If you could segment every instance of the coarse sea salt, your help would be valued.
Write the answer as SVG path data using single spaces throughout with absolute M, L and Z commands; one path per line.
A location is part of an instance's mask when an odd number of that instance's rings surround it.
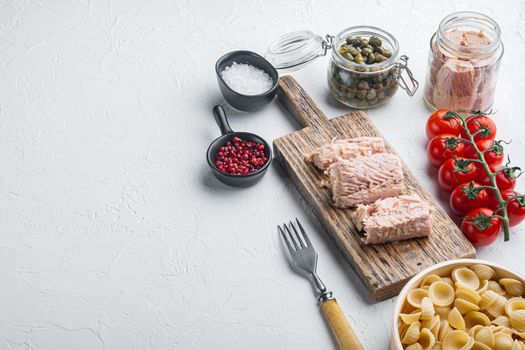
M 227 66 L 220 74 L 228 86 L 237 92 L 244 95 L 257 95 L 265 92 L 271 89 L 274 83 L 270 75 L 263 70 L 260 69 L 248 64 L 238 64 L 237 62 L 233 62 L 231 66 Z

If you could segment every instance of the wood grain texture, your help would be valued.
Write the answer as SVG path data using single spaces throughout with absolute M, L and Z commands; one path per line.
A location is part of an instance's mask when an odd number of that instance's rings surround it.
M 290 178 L 322 224 L 377 301 L 397 295 L 406 282 L 413 276 L 428 266 L 451 259 L 475 257 L 475 249 L 464 236 L 455 224 L 434 199 L 419 183 L 404 163 L 403 168 L 407 193 L 416 193 L 436 208 L 433 215 L 433 233 L 427 238 L 415 239 L 392 243 L 366 246 L 360 242 L 360 234 L 351 220 L 351 210 L 334 208 L 329 190 L 320 188 L 319 183 L 322 178 L 322 173 L 310 163 L 305 160 L 305 156 L 334 138 L 349 138 L 361 136 L 376 136 L 383 137 L 365 113 L 360 111 L 353 112 L 328 120 L 309 96 L 291 76 L 281 77 L 279 97 L 282 103 L 301 125 L 309 126 L 285 136 L 274 140 L 274 150 L 277 158 Z M 393 147 L 385 140 L 387 152 L 397 154 Z

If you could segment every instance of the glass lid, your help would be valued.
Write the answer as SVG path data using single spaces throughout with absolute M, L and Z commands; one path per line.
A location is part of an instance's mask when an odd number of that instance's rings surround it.
M 312 61 L 318 57 L 326 55 L 327 50 L 331 47 L 331 43 L 334 37 L 327 35 L 325 41 L 321 36 L 317 35 L 310 31 L 306 30 L 302 30 L 286 34 L 278 38 L 269 45 L 267 52 L 265 56 L 268 60 L 276 69 L 281 70 L 293 71 L 299 69 Z

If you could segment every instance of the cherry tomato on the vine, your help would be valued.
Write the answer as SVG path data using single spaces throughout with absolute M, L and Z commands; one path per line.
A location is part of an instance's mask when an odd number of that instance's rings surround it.
M 495 240 L 501 231 L 502 225 L 501 219 L 493 216 L 494 212 L 490 208 L 476 208 L 468 212 L 462 222 L 461 229 L 464 234 L 472 244 L 479 247 L 488 245 L 495 241 Z
M 440 166 L 446 159 L 451 158 L 455 156 L 460 157 L 463 155 L 465 148 L 465 143 L 456 137 L 458 135 L 449 134 L 440 134 L 431 139 L 427 147 L 427 156 L 431 165 L 436 168 Z
M 476 141 L 482 139 L 494 139 L 496 135 L 497 130 L 496 125 L 492 119 L 484 114 L 480 113 L 476 113 L 466 119 L 466 125 L 471 134 L 475 133 L 474 140 Z M 466 132 L 462 130 L 460 135 L 464 138 L 468 139 Z
M 484 157 L 485 161 L 489 164 L 501 164 L 504 159 L 504 151 L 500 141 L 496 141 L 491 139 L 483 139 L 476 141 L 476 145 L 479 150 L 484 151 Z M 470 144 L 467 144 L 465 150 L 465 158 L 472 159 L 479 159 L 478 155 Z
M 453 213 L 459 216 L 466 214 L 470 210 L 481 207 L 486 207 L 488 204 L 488 193 L 486 189 L 481 187 L 478 183 L 471 181 L 459 185 L 452 191 L 450 199 L 450 206 Z
M 446 191 L 452 191 L 459 183 L 469 182 L 477 179 L 478 175 L 478 169 L 475 163 L 463 158 L 458 157 L 456 158 L 448 158 L 440 167 L 438 173 L 438 180 L 440 187 Z
M 502 197 L 505 201 L 509 200 L 507 206 L 507 213 L 509 220 L 509 226 L 515 226 L 519 224 L 525 220 L 525 196 L 517 192 L 513 191 L 506 191 L 502 193 Z
M 500 164 L 495 164 L 493 165 L 489 165 L 489 168 L 493 173 L 498 172 L 496 175 L 496 183 L 499 190 L 503 192 L 514 189 L 516 185 L 516 171 L 519 171 L 520 169 L 516 167 L 509 167 L 504 170 L 504 166 Z M 492 184 L 489 177 L 484 169 L 480 169 L 478 180 L 479 183 L 485 186 L 492 186 Z
M 453 112 L 444 109 L 440 109 L 432 113 L 427 121 L 426 128 L 426 134 L 429 140 L 436 136 L 440 134 L 452 134 L 456 136 L 460 134 L 461 129 L 461 125 L 458 119 L 459 117 Z

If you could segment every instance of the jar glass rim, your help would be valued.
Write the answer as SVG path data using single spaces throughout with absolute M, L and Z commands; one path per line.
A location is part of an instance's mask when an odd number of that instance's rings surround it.
M 362 25 L 349 27 L 339 32 L 335 38 L 332 48 L 332 55 L 335 60 L 344 66 L 351 69 L 359 67 L 376 67 L 381 69 L 370 73 L 375 73 L 385 69 L 389 68 L 395 64 L 396 59 L 399 54 L 399 44 L 396 38 L 388 32 L 378 27 Z M 370 36 L 375 35 L 379 36 L 381 40 L 386 41 L 391 50 L 391 56 L 384 61 L 371 64 L 362 64 L 356 63 L 345 58 L 340 54 L 338 48 L 346 38 L 346 37 L 351 35 Z
M 501 39 L 501 31 L 500 27 L 496 21 L 490 17 L 481 13 L 473 11 L 461 11 L 452 13 L 443 18 L 439 24 L 437 32 L 437 38 L 451 50 L 460 52 L 465 51 L 474 54 L 490 54 L 497 50 L 502 46 Z M 479 30 L 489 31 L 492 41 L 486 45 L 472 45 L 467 47 L 459 44 L 448 38 L 445 33 L 468 22 L 475 23 L 482 28 Z

